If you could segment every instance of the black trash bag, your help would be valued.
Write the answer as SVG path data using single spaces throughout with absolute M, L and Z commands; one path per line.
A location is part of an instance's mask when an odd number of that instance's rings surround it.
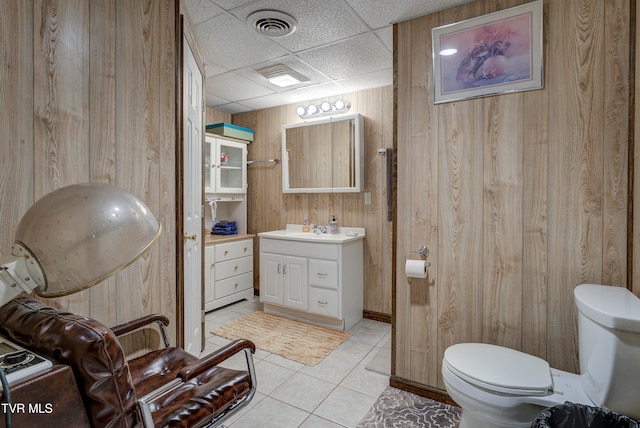
M 541 411 L 531 425 L 532 428 L 640 428 L 640 422 L 609 410 L 583 405 L 566 402 L 562 405 L 560 405 Z

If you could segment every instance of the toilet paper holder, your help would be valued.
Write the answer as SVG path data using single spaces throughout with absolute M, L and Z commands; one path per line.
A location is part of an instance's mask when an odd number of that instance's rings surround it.
M 409 259 L 411 255 L 419 255 L 422 260 L 424 260 L 429 256 L 430 252 L 429 248 L 427 246 L 423 245 L 418 248 L 418 250 L 410 251 L 405 255 L 405 261 Z

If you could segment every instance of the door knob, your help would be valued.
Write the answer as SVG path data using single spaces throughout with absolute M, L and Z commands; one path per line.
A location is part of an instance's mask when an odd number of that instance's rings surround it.
M 191 240 L 196 241 L 197 239 L 197 234 L 194 233 L 192 234 L 185 233 L 184 235 L 184 239 L 187 240 Z

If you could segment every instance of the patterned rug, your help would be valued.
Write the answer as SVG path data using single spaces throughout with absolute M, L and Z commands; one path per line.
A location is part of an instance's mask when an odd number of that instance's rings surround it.
M 321 361 L 338 346 L 351 336 L 349 332 L 331 329 L 302 322 L 279 316 L 258 311 L 242 317 L 213 330 L 213 334 L 232 340 L 243 338 L 250 339 L 260 349 L 310 366 L 314 366 Z
M 388 386 L 357 426 L 357 428 L 385 428 L 398 427 L 407 428 L 411 427 L 422 428 L 454 428 L 458 426 L 461 413 L 461 408 L 452 406 Z

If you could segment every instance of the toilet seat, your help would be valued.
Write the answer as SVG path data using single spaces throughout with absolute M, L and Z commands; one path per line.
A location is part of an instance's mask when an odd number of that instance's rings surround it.
M 544 396 L 550 394 L 554 388 L 550 368 L 547 362 L 537 357 L 511 349 L 495 345 L 479 343 L 463 343 L 450 346 L 445 350 L 443 362 L 452 373 L 468 382 L 480 388 L 501 394 L 527 396 Z

